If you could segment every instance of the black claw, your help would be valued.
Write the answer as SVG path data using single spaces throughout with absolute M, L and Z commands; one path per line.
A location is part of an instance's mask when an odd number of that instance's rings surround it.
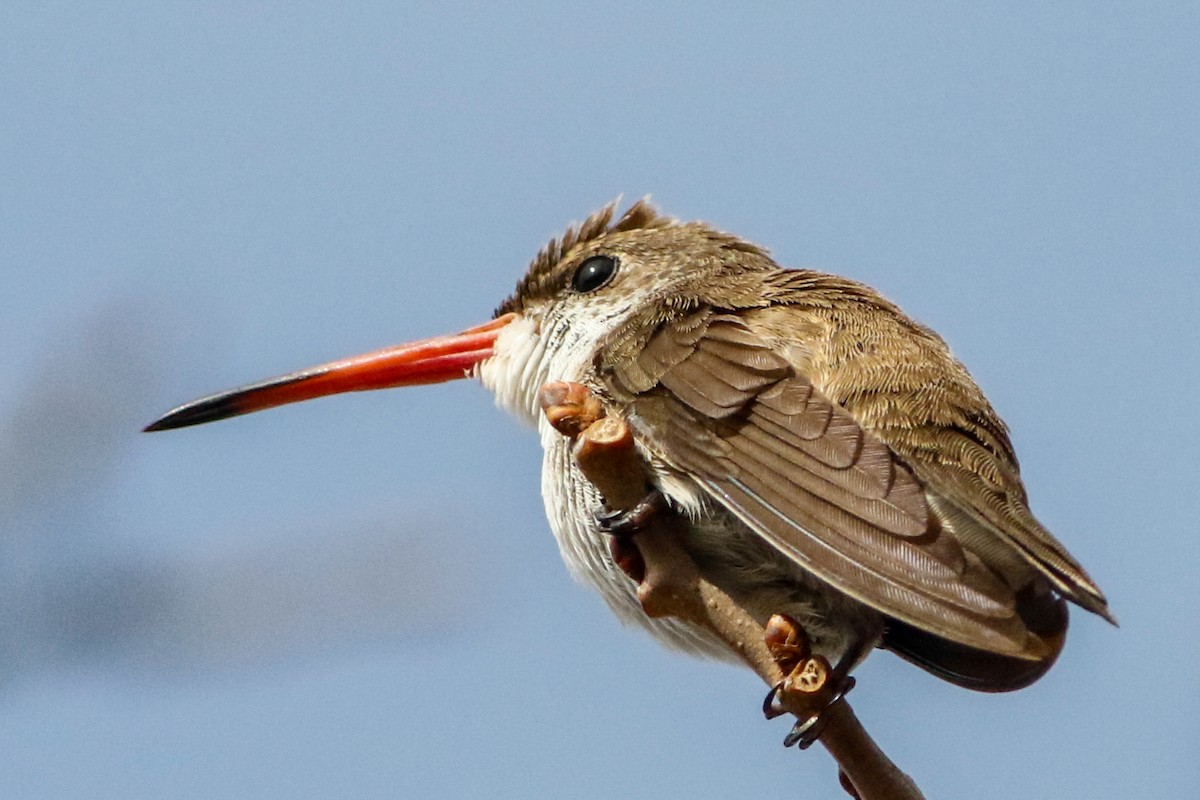
M 631 536 L 645 529 L 656 514 L 667 507 L 665 497 L 656 489 L 651 489 L 635 507 L 626 511 L 614 511 L 606 505 L 594 513 L 594 517 L 600 530 L 611 535 Z
M 611 509 L 606 503 L 593 512 L 593 517 L 602 532 L 612 533 L 611 526 L 617 522 L 622 517 L 625 512 L 618 511 Z
M 796 722 L 791 731 L 785 738 L 783 742 L 784 747 L 796 746 L 801 750 L 807 749 L 817 741 L 825 726 L 823 715 L 818 713 L 805 720 Z
M 762 710 L 765 718 L 770 720 L 787 713 L 786 709 L 776 702 L 778 693 L 784 684 L 781 681 L 771 688 L 764 699 L 762 706 Z
M 797 746 L 801 750 L 808 749 L 818 740 L 826 725 L 825 712 L 854 688 L 856 681 L 852 676 L 846 676 L 836 691 L 822 709 L 818 710 L 806 719 L 797 721 L 783 742 L 785 747 Z M 768 720 L 787 712 L 775 703 L 777 694 L 782 684 L 773 687 L 764 701 L 763 710 Z

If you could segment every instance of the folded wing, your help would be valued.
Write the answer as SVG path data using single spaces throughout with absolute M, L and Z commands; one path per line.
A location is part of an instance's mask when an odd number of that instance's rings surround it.
M 780 552 L 836 588 L 912 628 L 972 648 L 1024 660 L 1040 660 L 1052 655 L 1048 645 L 1021 620 L 1014 592 L 946 530 L 930 506 L 922 481 L 883 442 L 861 427 L 848 412 L 825 397 L 782 356 L 733 316 L 703 310 L 662 325 L 634 359 L 604 366 L 615 387 L 632 396 L 629 419 L 641 441 L 671 465 L 694 476 L 704 489 Z

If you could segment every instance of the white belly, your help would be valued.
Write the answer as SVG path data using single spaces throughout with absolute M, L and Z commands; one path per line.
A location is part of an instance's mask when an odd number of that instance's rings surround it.
M 668 646 L 695 654 L 736 661 L 735 653 L 711 633 L 673 618 L 662 619 L 647 617 L 636 598 L 636 583 L 613 563 L 609 549 L 608 535 L 599 530 L 592 516 L 602 503 L 601 494 L 581 474 L 570 453 L 569 441 L 543 420 L 538 425 L 544 452 L 541 486 L 547 517 L 565 563 L 575 579 L 595 589 L 623 622 L 640 626 Z

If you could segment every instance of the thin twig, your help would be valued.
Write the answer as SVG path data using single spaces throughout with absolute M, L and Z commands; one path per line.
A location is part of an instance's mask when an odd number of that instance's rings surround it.
M 818 671 L 818 684 L 805 687 L 793 682 L 799 662 L 820 666 L 815 659 L 778 657 L 768 646 L 765 626 L 728 594 L 704 578 L 684 546 L 687 529 L 676 513 L 658 512 L 633 541 L 615 541 L 614 557 L 638 582 L 638 598 L 649 616 L 674 616 L 709 629 L 734 649 L 769 687 L 784 686 L 777 694 L 777 702 L 800 719 L 806 719 L 821 704 L 819 692 L 833 689 L 824 685 L 825 672 Z M 548 419 L 556 429 L 573 439 L 573 453 L 583 474 L 594 484 L 614 511 L 630 511 L 646 496 L 648 484 L 644 464 L 635 447 L 629 426 L 619 417 L 607 416 L 596 398 L 580 384 L 554 383 L 542 387 L 541 402 Z M 819 739 L 838 763 L 844 788 L 862 800 L 923 800 L 914 782 L 888 759 L 865 730 L 844 697 L 821 711 L 824 726 Z

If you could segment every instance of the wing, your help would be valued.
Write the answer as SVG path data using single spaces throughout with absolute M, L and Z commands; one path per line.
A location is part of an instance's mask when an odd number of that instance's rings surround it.
M 908 460 L 915 472 L 926 486 L 929 497 L 940 517 L 953 527 L 956 535 L 966 546 L 1003 574 L 1018 574 L 1022 566 L 1031 567 L 1047 577 L 1057 591 L 1082 607 L 1116 624 L 1103 594 L 1086 572 L 1065 549 L 1036 519 L 1030 511 L 1012 457 L 1000 458 L 978 438 L 953 427 L 929 432 L 936 440 L 923 449 L 921 456 Z M 988 467 L 972 470 L 963 467 L 971 464 Z
M 705 309 L 661 325 L 634 357 L 600 366 L 615 388 L 632 397 L 629 419 L 641 442 L 674 468 L 688 472 L 716 500 L 777 549 L 807 571 L 867 605 L 916 628 L 970 647 L 1024 659 L 1043 659 L 1050 655 L 1047 645 L 1020 620 L 1013 591 L 945 531 L 930 508 L 921 481 L 884 443 L 863 429 L 847 411 L 826 398 L 784 358 L 734 316 Z

